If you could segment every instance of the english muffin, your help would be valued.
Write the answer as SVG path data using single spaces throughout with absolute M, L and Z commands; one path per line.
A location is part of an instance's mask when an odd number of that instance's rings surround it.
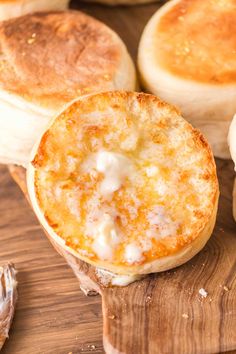
M 0 163 L 13 163 L 26 166 L 29 161 L 29 154 L 35 142 L 47 126 L 52 118 L 60 112 L 67 104 L 78 96 L 108 90 L 134 90 L 136 86 L 136 79 L 135 68 L 124 44 L 117 34 L 104 24 L 89 16 L 77 11 L 37 13 L 5 21 L 0 24 Z
M 6 20 L 12 18 L 20 16 L 37 11 L 61 10 L 63 10 L 67 8 L 69 3 L 69 0 L 0 0 L 0 21 Z
M 227 135 L 231 119 L 236 110 L 236 0 L 171 0 L 157 11 L 146 26 L 141 39 L 138 58 L 139 68 L 143 84 L 147 90 L 180 107 L 185 118 L 202 131 L 211 145 L 215 156 L 226 158 L 230 157 L 227 141 Z
M 211 149 L 203 136 L 182 118 L 178 110 L 154 96 L 142 93 L 126 92 L 109 92 L 81 97 L 56 118 L 33 149 L 32 160 L 27 172 L 27 182 L 30 199 L 34 210 L 41 224 L 52 240 L 80 259 L 100 268 L 108 270 L 116 274 L 125 274 L 132 275 L 163 271 L 183 264 L 201 250 L 211 235 L 215 223 L 219 192 L 215 165 Z

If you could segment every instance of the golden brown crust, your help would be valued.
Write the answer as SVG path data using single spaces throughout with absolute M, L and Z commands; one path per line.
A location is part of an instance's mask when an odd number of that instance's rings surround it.
M 208 144 L 200 132 L 183 120 L 175 108 L 161 101 L 157 97 L 141 93 L 111 92 L 87 97 L 76 102 L 57 118 L 53 124 L 43 136 L 33 160 L 34 170 L 33 183 L 37 202 L 47 224 L 54 232 L 65 240 L 66 245 L 78 253 L 78 257 L 91 263 L 115 271 L 121 267 L 123 272 L 127 269 L 145 268 L 148 264 L 176 254 L 177 259 L 179 253 L 195 244 L 203 246 L 210 235 L 214 225 L 218 199 L 218 184 L 213 156 Z M 135 164 L 135 170 L 126 182 L 113 195 L 111 200 L 100 199 L 97 195 L 103 176 L 102 174 L 84 172 L 83 167 L 88 158 L 105 149 L 122 154 Z M 94 235 L 86 234 L 87 225 L 85 220 L 92 209 L 94 204 L 98 210 L 111 210 L 122 236 L 122 242 L 115 251 L 113 260 L 106 261 L 99 259 L 92 245 Z M 143 250 L 142 258 L 130 265 L 125 258 L 125 248 L 131 243 L 137 243 Z M 138 128 L 139 136 L 132 138 L 132 143 L 136 139 L 134 146 L 122 147 L 124 142 Z M 146 170 L 156 168 L 158 171 L 156 176 L 148 175 Z M 145 250 L 150 238 L 152 245 Z M 90 214 L 88 219 L 90 223 L 94 215 Z M 163 184 L 164 191 L 160 189 Z M 34 208 L 36 203 L 32 202 Z
M 236 0 L 214 0 L 210 1 L 202 0 L 179 0 L 168 4 L 169 8 L 161 17 L 157 24 L 155 41 L 156 51 L 156 57 L 159 63 L 170 72 L 176 75 L 187 79 L 214 84 L 228 84 L 236 82 Z
M 39 13 L 24 16 L 1 23 L 0 28 L 0 88 L 7 91 L 24 97 L 25 99 L 44 106 L 55 109 L 80 95 L 103 90 L 114 89 L 112 86 L 114 78 L 121 64 L 122 56 L 123 44 L 117 35 L 102 23 L 78 11 Z

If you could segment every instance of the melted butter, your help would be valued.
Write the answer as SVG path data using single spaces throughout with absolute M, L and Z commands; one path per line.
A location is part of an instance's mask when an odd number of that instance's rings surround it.
M 96 274 L 98 278 L 102 285 L 107 286 L 117 286 L 121 287 L 126 286 L 134 282 L 143 278 L 145 276 L 141 275 L 125 275 L 115 274 L 111 272 L 107 271 L 103 269 L 97 268 L 96 270 Z
M 119 243 L 120 242 L 120 238 L 116 229 L 115 223 L 113 218 L 108 214 L 104 214 L 104 215 L 100 223 L 94 227 L 94 236 L 95 240 L 93 243 L 93 247 L 92 245 L 94 251 L 100 259 L 107 260 L 111 260 L 113 257 L 113 252 L 116 247 Z
M 139 263 L 143 258 L 143 253 L 141 248 L 135 244 L 128 244 L 125 249 L 125 257 L 126 261 L 130 264 Z
M 115 191 L 120 189 L 125 178 L 132 173 L 132 165 L 129 159 L 125 156 L 121 154 L 105 151 L 101 151 L 89 157 L 83 164 L 82 169 L 84 172 L 92 174 L 98 172 L 103 173 L 103 178 L 98 188 L 98 193 L 105 199 L 110 199 Z M 121 237 L 115 223 L 115 216 L 107 212 L 103 212 L 99 217 L 98 221 L 92 222 L 92 229 L 89 233 L 93 235 L 94 239 L 92 246 L 94 252 L 95 252 L 99 259 L 106 260 L 112 260 L 113 258 L 114 252 L 117 246 L 121 241 Z
M 114 193 L 115 191 L 119 190 L 125 177 L 130 173 L 130 160 L 121 154 L 103 151 L 96 154 L 96 167 L 97 171 L 104 174 L 104 178 L 100 186 L 100 192 L 104 197 L 108 197 Z

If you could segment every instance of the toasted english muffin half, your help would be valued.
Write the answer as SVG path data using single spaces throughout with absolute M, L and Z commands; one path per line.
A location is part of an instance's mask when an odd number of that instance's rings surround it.
M 231 156 L 235 165 L 235 172 L 236 170 L 236 114 L 235 114 L 231 123 L 229 131 L 228 140 L 229 146 L 230 148 Z M 233 190 L 233 215 L 236 222 L 236 178 L 235 178 Z
M 109 5 L 113 5 L 111 6 L 118 5 L 135 5 L 149 3 L 157 1 L 158 0 L 82 0 L 85 2 L 99 3 Z
M 5 21 L 0 24 L 0 163 L 13 163 L 26 166 L 29 161 L 30 152 L 35 142 L 47 126 L 53 116 L 57 115 L 67 104 L 78 96 L 96 92 L 111 90 L 134 90 L 136 86 L 136 75 L 134 65 L 123 42 L 117 34 L 104 24 L 89 16 L 77 11 L 37 13 Z
M 1 21 L 20 16 L 37 11 L 61 10 L 63 10 L 67 8 L 70 0 L 0 0 L 0 21 Z
M 144 86 L 147 90 L 176 105 L 181 109 L 185 118 L 202 131 L 211 145 L 215 156 L 226 158 L 230 157 L 227 141 L 228 131 L 231 119 L 236 110 L 236 0 L 173 0 L 168 2 L 154 14 L 148 23 L 143 33 L 139 47 L 138 64 L 141 77 Z
M 202 135 L 183 119 L 177 109 L 149 94 L 129 92 L 107 92 L 80 98 L 54 120 L 33 150 L 32 162 L 27 170 L 27 182 L 29 194 L 33 208 L 40 222 L 51 238 L 77 257 L 93 265 L 115 273 L 132 275 L 163 271 L 178 266 L 187 261 L 201 250 L 211 235 L 215 223 L 219 192 L 215 164 L 210 147 Z

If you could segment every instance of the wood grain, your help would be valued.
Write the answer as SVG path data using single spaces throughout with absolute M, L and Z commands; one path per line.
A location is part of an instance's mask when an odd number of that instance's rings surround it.
M 236 222 L 236 177 L 234 181 L 233 194 L 232 196 L 233 200 L 233 215 Z
M 105 344 L 110 346 L 109 353 L 146 354 L 166 353 L 171 354 L 209 354 L 236 350 L 236 253 L 236 226 L 232 217 L 232 190 L 234 174 L 232 162 L 219 160 L 217 163 L 221 189 L 220 208 L 216 227 L 213 236 L 203 251 L 187 264 L 175 270 L 152 276 L 123 289 L 102 289 Z M 13 183 L 5 167 L 0 167 L 0 205 L 1 217 L 0 221 L 1 235 L 0 261 L 14 261 L 19 271 L 19 301 L 9 340 L 3 348 L 2 354 L 33 354 L 103 353 L 102 344 L 102 314 L 100 297 L 87 297 L 81 292 L 73 274 L 63 259 L 52 248 L 44 235 L 23 196 Z M 77 6 L 107 23 L 119 33 L 129 47 L 134 59 L 137 52 L 137 44 L 144 25 L 153 12 L 158 8 L 157 4 L 128 8 L 120 7 L 112 9 L 96 5 L 91 6 L 73 2 L 72 7 Z M 209 295 L 203 299 L 199 294 L 199 288 L 205 288 Z

